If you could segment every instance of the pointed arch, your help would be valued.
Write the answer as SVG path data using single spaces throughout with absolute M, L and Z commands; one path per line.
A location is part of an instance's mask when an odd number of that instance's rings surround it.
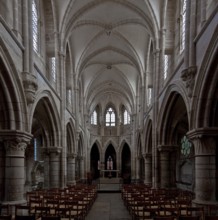
M 23 87 L 21 82 L 17 76 L 19 75 L 16 68 L 13 60 L 10 55 L 8 50 L 2 38 L 0 38 L 0 64 L 1 68 L 0 73 L 0 95 L 1 103 L 5 104 L 0 106 L 0 112 L 2 116 L 0 126 L 3 129 L 20 130 L 31 131 L 28 125 L 28 121 L 27 106 L 25 94 L 23 92 Z

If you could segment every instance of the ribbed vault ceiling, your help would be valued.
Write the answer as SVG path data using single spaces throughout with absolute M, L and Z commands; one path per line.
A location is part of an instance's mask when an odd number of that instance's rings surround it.
M 135 99 L 139 85 L 143 85 L 145 75 L 148 50 L 151 40 L 156 37 L 156 30 L 159 25 L 159 14 L 161 0 L 79 0 L 71 1 L 67 0 L 61 1 L 57 0 L 60 28 L 66 39 L 65 43 L 69 46 L 73 71 L 82 86 L 85 99 L 88 109 L 95 107 L 96 104 L 106 100 L 108 101 L 117 100 L 125 105 L 129 110 L 133 111 L 135 103 Z

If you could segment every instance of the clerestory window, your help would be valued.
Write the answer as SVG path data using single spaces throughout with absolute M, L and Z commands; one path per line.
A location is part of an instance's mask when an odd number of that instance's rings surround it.
M 37 6 L 38 1 L 34 0 L 32 0 L 32 26 L 33 42 L 33 49 L 37 54 L 39 51 L 39 17 L 38 12 L 37 8 L 38 10 L 38 4 Z
M 185 39 L 186 23 L 186 18 L 187 4 L 187 0 L 182 0 L 181 3 L 181 16 L 180 31 L 180 52 L 182 52 L 184 50 L 185 46 Z
M 91 116 L 91 124 L 93 125 L 97 125 L 97 114 L 96 110 L 94 110 Z
M 130 115 L 126 109 L 123 114 L 124 118 L 124 125 L 130 124 Z
M 115 112 L 114 111 L 111 107 L 107 109 L 106 114 L 106 121 L 105 119 L 106 123 L 106 126 L 115 126 Z

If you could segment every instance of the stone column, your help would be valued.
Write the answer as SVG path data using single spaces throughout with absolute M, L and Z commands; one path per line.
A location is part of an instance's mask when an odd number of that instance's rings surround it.
M 23 56 L 23 70 L 22 75 L 24 91 L 26 96 L 27 104 L 32 104 L 35 100 L 35 94 L 38 88 L 37 80 L 33 70 L 33 57 L 32 28 L 32 6 L 31 1 L 25 0 L 23 0 L 23 11 L 22 16 L 23 30 L 23 43 L 25 48 Z
M 85 163 L 84 158 L 84 156 L 81 156 L 80 161 L 80 174 L 81 176 L 80 177 L 83 181 L 85 178 L 85 173 L 83 172 L 85 172 L 84 168 L 85 166 L 84 161 Z
M 138 156 L 135 158 L 136 162 L 136 180 L 138 183 L 140 176 L 139 174 L 140 170 L 140 157 Z
M 144 183 L 148 185 L 151 185 L 152 183 L 152 155 L 147 153 L 148 154 L 145 154 L 143 155 L 145 164 L 145 176 Z
M 14 0 L 13 3 L 13 32 L 14 32 L 17 37 L 18 35 L 18 25 L 19 27 L 18 20 L 18 0 Z
M 200 2 L 201 8 L 201 14 L 200 18 L 201 22 L 201 26 L 203 26 L 205 23 L 207 18 L 206 17 L 206 13 L 207 1 L 203 0 L 201 0 L 201 4 Z
M 187 133 L 188 138 L 191 140 L 194 145 L 195 153 L 195 198 L 194 202 L 199 204 L 212 203 L 216 201 L 216 174 L 216 139 L 218 135 L 218 128 L 198 128 Z
M 50 147 L 46 150 L 48 150 L 49 156 L 49 168 L 50 184 L 50 188 L 56 188 L 60 187 L 60 174 L 61 176 L 60 169 L 60 156 L 62 148 L 60 147 Z
M 3 140 L 5 151 L 5 184 L 4 203 L 11 204 L 25 203 L 24 195 L 25 173 L 25 168 L 24 164 L 25 160 L 24 161 L 26 147 L 32 136 L 30 134 L 22 132 L 16 131 L 1 131 L 0 134 L 2 140 Z
M 75 177 L 75 162 L 76 154 L 68 154 L 67 169 L 67 184 L 70 185 L 76 184 Z
M 174 167 L 170 166 L 172 160 L 171 159 L 171 153 L 176 150 L 177 150 L 177 146 L 176 146 L 162 145 L 164 146 L 159 146 L 158 149 L 160 153 L 160 187 L 163 188 L 167 188 L 172 187 L 173 184 L 171 180 L 174 179 L 172 176 L 173 173 L 176 173 L 171 169 L 176 169 L 174 165 Z

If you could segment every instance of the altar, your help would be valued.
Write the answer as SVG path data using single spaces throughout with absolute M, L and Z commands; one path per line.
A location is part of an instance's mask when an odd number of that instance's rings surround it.
M 116 178 L 120 177 L 120 171 L 118 170 L 100 170 L 100 176 L 104 178 L 105 178 L 106 175 L 104 174 L 108 174 L 110 178 L 111 177 L 113 176 L 109 174 L 115 173 L 116 174 L 115 177 Z

